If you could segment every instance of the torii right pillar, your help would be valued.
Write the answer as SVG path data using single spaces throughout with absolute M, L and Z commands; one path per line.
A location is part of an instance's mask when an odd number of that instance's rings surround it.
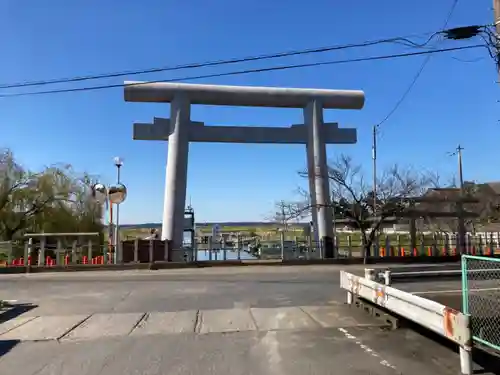
M 330 196 L 329 179 L 326 152 L 326 146 L 323 134 L 323 106 L 320 100 L 316 99 L 310 101 L 304 109 L 304 122 L 308 131 L 307 157 L 308 159 L 308 176 L 310 183 L 314 188 L 310 189 L 312 208 L 312 215 L 314 227 L 318 234 L 318 238 L 325 258 L 336 258 L 334 242 L 333 219 Z

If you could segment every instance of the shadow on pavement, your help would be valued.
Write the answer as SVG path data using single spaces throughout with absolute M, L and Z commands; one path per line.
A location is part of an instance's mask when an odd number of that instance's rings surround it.
M 39 306 L 32 304 L 27 304 L 19 303 L 21 304 L 17 304 L 7 305 L 0 309 L 0 324 L 17 317 Z
M 500 374 L 500 358 L 499 356 L 481 349 L 482 348 L 473 348 L 473 356 L 474 362 L 483 368 L 482 370 L 475 370 L 473 374 L 496 374 L 496 375 Z
M 15 346 L 21 342 L 20 340 L 0 340 L 0 357 L 4 356 L 5 355 L 12 350 Z
M 496 355 L 479 347 L 473 347 L 473 360 L 475 364 L 473 374 L 491 374 L 500 375 L 500 353 Z M 404 320 L 401 325 L 401 329 L 410 329 L 435 342 L 457 353 L 457 362 L 458 360 L 459 346 L 444 337 L 410 321 Z

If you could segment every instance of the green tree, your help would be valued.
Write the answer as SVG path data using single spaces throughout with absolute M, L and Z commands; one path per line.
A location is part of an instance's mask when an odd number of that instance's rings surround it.
M 47 167 L 39 172 L 32 172 L 22 167 L 15 159 L 13 153 L 9 150 L 1 150 L 0 155 L 0 240 L 12 240 L 18 238 L 27 232 L 102 232 L 102 225 L 101 221 L 102 209 L 98 203 L 92 198 L 91 189 L 92 179 L 89 175 L 78 176 L 69 165 L 58 165 Z

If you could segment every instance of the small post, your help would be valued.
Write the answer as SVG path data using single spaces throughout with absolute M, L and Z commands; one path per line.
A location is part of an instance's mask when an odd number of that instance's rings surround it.
M 12 241 L 9 241 L 8 250 L 8 255 L 7 262 L 8 260 L 8 265 L 10 265 L 12 264 L 13 256 L 13 248 Z
M 242 235 L 238 234 L 238 238 L 237 242 L 238 240 L 237 249 L 237 260 L 241 260 L 241 251 L 242 241 L 241 236 Z
M 87 251 L 87 258 L 90 265 L 90 263 L 92 258 L 93 252 L 93 243 L 92 239 L 90 239 L 88 240 Z
M 149 263 L 153 263 L 154 261 L 153 256 L 154 242 L 151 238 L 149 241 Z
M 170 258 L 170 253 L 169 242 L 166 238 L 164 241 L 164 261 L 168 262 Z
M 208 237 L 208 257 L 209 259 L 207 260 L 211 261 L 212 259 L 212 237 L 210 237 L 212 236 Z
M 38 266 L 44 266 L 45 262 L 45 255 L 46 237 L 44 236 L 43 235 L 40 239 L 40 247 L 38 259 Z
M 349 258 L 353 257 L 352 256 L 352 239 L 350 235 L 348 235 L 347 238 L 348 254 Z
M 59 237 L 57 240 L 57 245 L 55 253 L 56 253 L 56 264 L 57 266 L 61 265 L 61 253 L 64 253 L 64 251 L 62 247 L 62 241 Z
M 284 260 L 285 260 L 285 247 L 284 243 L 285 239 L 285 235 L 283 231 L 280 231 L 280 241 L 281 255 L 281 259 Z
M 139 261 L 138 257 L 139 247 L 139 240 L 137 237 L 134 241 L 134 263 L 138 263 Z
M 222 236 L 221 241 L 221 249 L 223 252 L 223 260 L 225 261 L 227 260 L 227 256 L 226 241 L 224 236 Z
M 390 286 L 391 284 L 391 271 L 389 270 L 385 270 L 384 273 L 384 283 L 386 286 Z
M 312 232 L 308 237 L 308 252 L 310 253 L 315 252 L 315 248 L 314 250 L 313 245 Z M 320 257 L 321 259 L 321 254 Z
M 28 265 L 28 258 L 33 247 L 33 239 L 31 238 L 29 238 L 27 243 L 25 243 L 24 255 L 23 264 L 24 266 Z
M 352 305 L 353 303 L 353 293 L 351 291 L 347 291 L 347 303 L 348 305 Z
M 376 277 L 374 269 L 365 268 L 365 278 L 372 281 L 375 281 L 375 277 Z
M 466 337 L 464 338 L 466 343 L 465 345 L 461 345 L 459 349 L 460 360 L 461 374 L 464 375 L 473 375 L 473 370 L 472 349 L 471 345 L 472 341 L 472 337 L 470 323 L 470 315 L 464 313 L 464 324 L 466 328 L 465 333 Z
M 103 251 L 103 264 L 107 264 L 108 262 L 108 250 L 110 253 L 111 255 L 111 249 L 112 251 L 113 247 L 109 247 L 105 245 L 104 244 Z
M 76 264 L 77 262 L 77 244 L 78 240 L 73 240 L 72 247 L 72 256 L 71 260 L 72 264 Z

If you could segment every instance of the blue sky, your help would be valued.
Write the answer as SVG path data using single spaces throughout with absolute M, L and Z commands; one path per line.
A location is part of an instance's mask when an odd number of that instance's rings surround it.
M 393 0 L 355 2 L 336 0 L 256 0 L 243 2 L 226 0 L 107 0 L 68 1 L 64 0 L 0 0 L 0 84 L 155 67 L 339 44 L 354 43 L 380 38 L 427 33 L 441 29 L 453 0 L 423 0 L 416 2 Z M 123 223 L 161 221 L 167 144 L 160 142 L 132 141 L 132 123 L 169 115 L 169 106 L 165 104 L 124 103 L 122 88 L 106 90 L 52 95 L 0 98 L 1 147 L 9 147 L 26 167 L 35 169 L 57 162 L 71 163 L 75 169 L 99 175 L 103 182 L 110 183 L 114 180 L 113 156 L 120 155 L 125 161 L 122 176 L 130 194 L 121 209 Z M 445 177 L 455 174 L 457 160 L 446 155 L 460 143 L 464 146 L 464 174 L 467 179 L 496 181 L 500 156 L 498 152 L 499 117 L 498 88 L 494 63 L 484 49 L 434 55 L 416 85 L 400 108 L 381 128 L 379 158 L 381 167 L 396 163 L 437 171 Z M 297 186 L 305 184 L 296 172 L 305 166 L 305 150 L 301 146 L 263 145 L 191 144 L 188 191 L 199 221 L 261 220 L 269 214 L 276 200 L 294 198 Z M 421 57 L 366 62 L 208 79 L 196 82 L 216 84 L 361 89 L 366 92 L 366 107 L 360 111 L 327 110 L 324 120 L 340 122 L 340 126 L 358 127 L 358 144 L 348 146 L 329 146 L 328 157 L 346 152 L 364 166 L 369 179 L 371 158 L 371 126 L 386 116 L 406 89 L 425 58 Z M 120 83 L 125 79 L 156 80 L 283 64 L 354 58 L 373 55 L 409 52 L 407 46 L 380 45 L 368 48 L 348 50 L 233 66 L 151 74 L 75 84 L 70 87 Z M 192 111 L 192 119 L 210 124 L 287 126 L 302 122 L 301 110 L 196 106 Z M 449 26 L 492 23 L 491 0 L 459 0 Z M 460 46 L 465 43 L 446 41 L 438 47 Z M 23 89 L 27 91 L 70 86 L 59 85 Z M 4 94 L 24 91 L 12 89 L 0 91 Z

